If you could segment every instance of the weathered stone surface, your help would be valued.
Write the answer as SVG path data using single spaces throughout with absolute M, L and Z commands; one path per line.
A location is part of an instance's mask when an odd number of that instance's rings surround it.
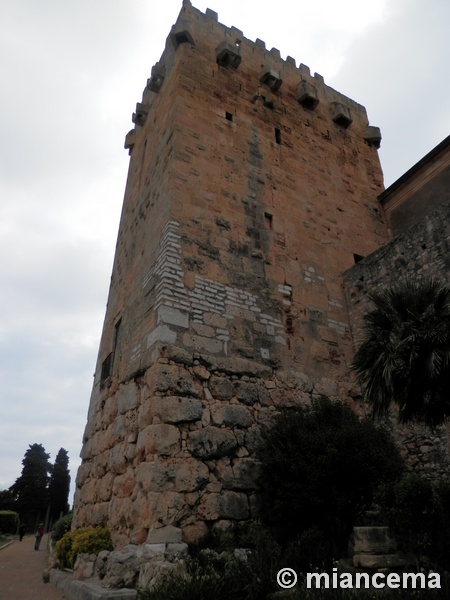
M 193 398 L 180 396 L 155 396 L 147 399 L 139 408 L 139 428 L 142 429 L 154 422 L 155 417 L 159 419 L 162 423 L 168 423 L 172 424 L 200 420 L 202 416 L 203 409 L 201 401 L 197 398 Z
M 248 409 L 244 406 L 232 404 L 215 404 L 211 406 L 211 418 L 214 425 L 225 425 L 229 427 L 249 428 L 253 423 L 253 419 Z
M 259 401 L 258 389 L 256 384 L 245 382 L 239 382 L 237 391 L 236 395 L 237 399 L 246 404 L 250 405 L 255 403 Z
M 158 364 L 147 371 L 145 378 L 151 395 L 154 395 L 153 391 L 160 394 L 175 395 L 185 395 L 195 397 L 199 394 L 193 383 L 192 375 L 185 369 L 177 365 L 163 364 Z
M 211 426 L 207 426 L 199 430 L 189 433 L 189 446 L 191 451 L 194 456 L 204 459 L 208 459 L 215 458 L 227 455 L 233 451 L 238 445 L 235 435 L 231 431 Z
M 236 458 L 231 461 L 227 460 L 218 461 L 216 469 L 216 473 L 219 481 L 228 489 L 241 490 L 255 490 L 259 489 L 260 485 L 259 479 L 261 474 L 261 462 L 252 458 Z
M 354 554 L 360 554 L 365 553 L 377 555 L 378 554 L 390 554 L 396 550 L 395 542 L 390 536 L 388 527 L 360 526 L 354 528 L 353 533 Z
M 209 390 L 210 390 L 213 397 L 219 400 L 230 400 L 233 396 L 234 391 L 234 387 L 232 383 L 228 378 L 222 377 L 212 376 L 208 383 Z
M 178 428 L 172 425 L 166 424 L 156 424 L 148 426 L 142 431 L 139 434 L 137 442 L 137 452 L 143 452 L 144 456 L 158 455 L 165 456 L 172 456 L 178 453 L 180 449 L 180 432 Z
M 141 463 L 138 468 L 136 474 L 136 480 L 138 485 L 146 492 L 171 490 L 179 492 L 191 492 L 201 488 L 206 483 L 209 481 L 209 468 L 202 462 L 193 458 L 184 458 L 182 459 L 160 460 L 151 463 L 145 462 Z
M 228 519 L 243 520 L 249 518 L 249 510 L 247 496 L 242 493 L 238 493 L 230 491 L 226 491 L 220 494 L 212 493 L 204 496 L 199 507 L 199 514 L 200 518 L 209 521 L 220 519 Z
M 182 543 L 182 531 L 180 528 L 170 525 L 163 527 L 150 529 L 147 539 L 147 544 L 155 544 L 178 543 Z
M 187 525 L 183 528 L 183 541 L 189 544 L 196 544 L 200 542 L 208 533 L 208 528 L 206 524 L 202 521 L 198 522 Z
M 121 385 L 120 384 L 117 396 L 117 406 L 119 414 L 123 414 L 132 409 L 134 409 L 139 405 L 140 397 L 140 392 L 135 382 L 128 382 L 127 384 Z

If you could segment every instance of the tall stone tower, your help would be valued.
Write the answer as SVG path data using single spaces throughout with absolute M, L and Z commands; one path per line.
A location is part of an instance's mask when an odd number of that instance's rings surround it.
M 115 546 L 176 539 L 195 542 L 211 528 L 258 516 L 258 441 L 261 424 L 269 423 L 279 407 L 304 402 L 319 394 L 351 400 L 354 388 L 346 366 L 354 356 L 341 275 L 357 261 L 387 241 L 387 229 L 376 202 L 383 185 L 377 150 L 380 140 L 379 129 L 369 126 L 365 108 L 327 86 L 321 77 L 289 57 L 282 61 L 278 49 L 267 50 L 263 41 L 250 42 L 239 29 L 224 27 L 211 9 L 204 14 L 185 2 L 133 115 L 134 129 L 125 137 L 130 163 L 109 296 L 78 475 L 75 502 L 75 527 L 108 521 Z

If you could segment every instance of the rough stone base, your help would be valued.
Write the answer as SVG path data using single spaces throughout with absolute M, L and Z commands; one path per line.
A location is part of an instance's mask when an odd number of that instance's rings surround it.
M 50 569 L 50 583 L 62 591 L 68 600 L 136 600 L 138 591 L 130 589 L 106 589 L 95 583 L 84 581 L 74 580 L 72 574 L 55 569 Z

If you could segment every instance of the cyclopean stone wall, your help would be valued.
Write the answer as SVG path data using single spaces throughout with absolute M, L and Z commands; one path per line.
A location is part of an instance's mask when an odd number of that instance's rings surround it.
M 180 542 L 195 542 L 205 535 L 211 526 L 222 527 L 230 523 L 258 517 L 260 512 L 257 492 L 261 485 L 259 478 L 260 470 L 257 453 L 261 425 L 268 424 L 279 407 L 309 401 L 311 397 L 322 394 L 335 398 L 349 395 L 354 388 L 325 379 L 316 384 L 306 375 L 275 372 L 265 364 L 243 359 L 207 358 L 158 344 L 155 350 L 155 361 L 143 374 L 119 385 L 116 393 L 108 397 L 103 410 L 87 426 L 77 482 L 82 501 L 78 503 L 76 510 L 76 524 L 95 524 L 108 521 L 116 548 L 129 544 L 170 542 L 174 532 L 179 532 Z

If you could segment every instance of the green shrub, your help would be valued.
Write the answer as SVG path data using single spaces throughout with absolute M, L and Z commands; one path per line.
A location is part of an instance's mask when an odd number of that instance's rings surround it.
M 442 481 L 433 482 L 415 473 L 407 473 L 398 482 L 382 485 L 378 491 L 377 500 L 382 514 L 391 531 L 402 549 L 406 551 L 411 551 L 415 554 L 418 566 L 430 567 L 434 569 L 438 566 L 446 570 L 450 570 L 450 484 Z
M 113 550 L 109 531 L 107 527 L 98 527 L 94 528 L 83 528 L 67 532 L 56 544 L 56 555 L 62 568 L 74 568 L 77 555 L 82 553 L 97 554 L 103 550 Z
M 360 420 L 346 404 L 323 397 L 312 402 L 311 406 L 284 410 L 272 426 L 264 432 L 260 453 L 263 469 L 262 486 L 266 493 L 267 514 L 279 540 L 284 544 L 294 541 L 311 529 L 321 532 L 321 543 L 328 539 L 328 546 L 322 558 L 329 566 L 331 558 L 338 558 L 346 554 L 348 539 L 357 518 L 373 501 L 374 492 L 381 482 L 395 480 L 403 470 L 403 464 L 397 447 L 385 431 L 376 427 L 372 421 Z
M 52 530 L 52 538 L 53 542 L 58 542 L 71 528 L 71 526 L 73 515 L 72 511 L 67 514 L 54 523 Z
M 14 534 L 17 531 L 19 523 L 19 516 L 17 512 L 9 510 L 2 510 L 0 513 L 0 532 L 5 533 L 10 533 Z

